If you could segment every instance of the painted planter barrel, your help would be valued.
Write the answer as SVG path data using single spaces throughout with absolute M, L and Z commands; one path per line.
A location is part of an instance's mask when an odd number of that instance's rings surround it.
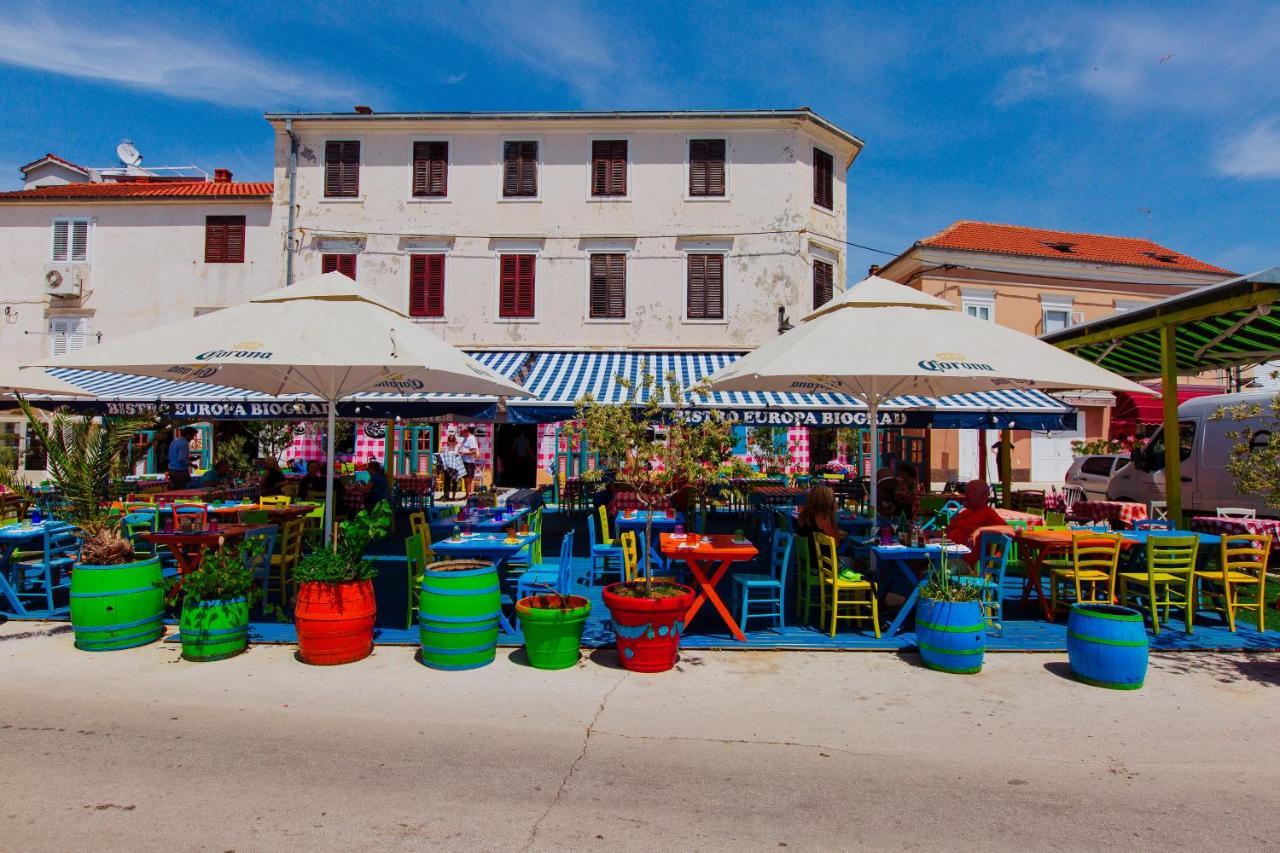
M 1072 676 L 1079 681 L 1108 689 L 1133 690 L 1143 687 L 1148 663 L 1148 639 L 1142 615 L 1133 609 L 1103 604 L 1073 604 L 1068 621 L 1068 651 Z
M 694 590 L 681 586 L 684 591 L 681 595 L 658 599 L 636 598 L 617 595 L 614 590 L 624 585 L 615 583 L 606 587 L 602 593 L 605 604 L 609 608 L 617 641 L 620 662 L 625 669 L 638 672 L 662 672 L 671 669 L 677 660 L 679 645 L 687 613 L 694 600 Z
M 111 566 L 77 565 L 71 570 L 70 609 L 76 647 L 88 651 L 107 651 L 131 648 L 147 644 L 159 639 L 164 633 L 163 621 L 165 592 L 162 581 L 161 563 L 157 556 L 141 561 Z
M 465 670 L 483 667 L 495 661 L 501 598 L 497 572 L 493 563 L 476 560 L 454 560 L 428 564 L 423 577 L 419 602 L 419 627 L 422 663 L 428 667 L 441 670 Z
M 986 625 L 980 601 L 946 602 L 920 597 L 915 614 L 917 641 L 922 662 L 928 668 L 944 672 L 959 674 L 974 674 L 981 670 L 984 658 Z
M 244 596 L 230 599 L 203 601 L 185 601 L 180 619 L 180 634 L 183 658 L 193 661 L 214 661 L 232 657 L 244 651 L 247 647 L 248 635 L 249 608 L 247 600 Z
M 299 644 L 299 654 L 304 662 L 317 665 L 336 665 L 358 661 L 372 653 L 376 603 L 371 580 L 338 583 L 307 582 L 300 585 L 295 610 L 295 622 Z
M 591 608 L 589 601 L 581 596 L 566 595 L 561 606 L 556 596 L 544 596 L 552 600 L 550 607 L 533 607 L 534 596 L 522 599 L 516 604 L 516 613 L 524 636 L 526 653 L 531 666 L 541 669 L 555 670 L 573 667 L 579 660 L 582 633 Z

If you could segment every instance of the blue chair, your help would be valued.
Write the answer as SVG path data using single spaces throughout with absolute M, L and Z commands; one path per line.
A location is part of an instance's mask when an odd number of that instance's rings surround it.
M 263 602 L 265 607 L 269 588 L 276 538 L 279 529 L 277 525 L 267 525 L 259 527 L 255 527 L 244 534 L 243 541 L 247 546 L 257 542 L 262 545 L 259 553 L 244 553 L 245 566 L 253 572 L 254 578 L 260 580 L 263 596 Z
M 587 520 L 589 533 L 590 555 L 590 567 L 588 575 L 588 587 L 593 586 L 598 568 L 601 578 L 608 572 L 613 571 L 617 573 L 619 580 L 623 579 L 624 566 L 622 547 L 618 544 L 606 544 L 597 536 L 595 522 L 595 513 L 588 513 Z
M 546 592 L 549 587 L 559 594 L 569 594 L 573 588 L 572 567 L 572 559 L 574 532 L 568 531 L 562 541 L 558 563 L 541 563 L 517 576 L 517 600 L 532 595 Z
M 18 615 L 34 615 L 37 611 L 27 605 L 28 601 L 38 605 L 42 603 L 44 612 L 49 615 L 66 612 L 67 606 L 55 608 L 54 599 L 56 592 L 70 589 L 70 573 L 78 557 L 81 543 L 78 530 L 64 522 L 48 522 L 44 528 L 42 538 L 42 552 L 29 552 L 35 559 L 18 561 L 14 567 L 17 583 L 12 589 L 6 582 L 6 595 L 19 608 Z
M 1004 584 L 1012 540 L 1007 534 L 986 532 L 979 537 L 978 548 L 977 575 L 955 577 L 954 582 L 961 585 L 980 587 L 984 618 L 998 636 L 1002 636 Z
M 1148 530 L 1149 531 L 1171 531 L 1175 530 L 1173 523 L 1167 519 L 1157 519 L 1149 518 L 1138 520 L 1133 522 L 1133 530 L 1138 531 Z
M 775 529 L 771 539 L 769 574 L 733 574 L 734 596 L 740 598 L 738 621 L 743 630 L 747 630 L 749 619 L 769 619 L 778 630 L 785 627 L 784 613 L 787 576 L 795 537 L 791 534 Z M 763 609 L 752 610 L 753 605 Z
M 129 542 L 136 553 L 154 554 L 156 550 L 155 544 L 140 538 L 143 533 L 153 533 L 157 531 L 159 516 L 157 512 L 134 511 L 129 513 L 121 518 L 120 525 L 121 535 Z

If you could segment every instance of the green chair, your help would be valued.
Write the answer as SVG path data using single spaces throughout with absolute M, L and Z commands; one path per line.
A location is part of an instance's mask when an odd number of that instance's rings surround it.
M 414 534 L 405 539 L 408 581 L 406 629 L 412 628 L 419 608 L 419 594 L 426 566 L 431 560 L 432 554 L 429 541 L 420 534 Z
M 812 609 L 818 608 L 821 616 L 822 600 L 822 581 L 814 558 L 812 537 L 796 536 L 793 551 L 796 563 L 797 591 L 796 600 L 797 612 L 801 619 L 802 624 L 809 624 Z

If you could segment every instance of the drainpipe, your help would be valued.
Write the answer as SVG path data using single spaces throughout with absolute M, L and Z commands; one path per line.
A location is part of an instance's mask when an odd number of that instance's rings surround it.
M 288 200 L 287 231 L 285 240 L 286 260 L 286 286 L 291 286 L 293 282 L 293 263 L 294 259 L 293 242 L 295 224 L 297 159 L 298 155 L 298 141 L 292 129 L 292 119 L 285 119 L 285 130 L 290 140 L 290 148 L 288 166 Z

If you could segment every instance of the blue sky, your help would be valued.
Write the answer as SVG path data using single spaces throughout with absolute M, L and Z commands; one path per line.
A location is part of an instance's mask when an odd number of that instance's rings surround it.
M 894 252 L 960 218 L 1139 236 L 1148 234 L 1168 246 L 1242 272 L 1280 264 L 1280 94 L 1274 60 L 1280 53 L 1280 3 L 932 3 L 928 4 L 723 2 L 439 2 L 380 7 L 374 3 L 259 0 L 253 4 L 112 2 L 24 4 L 19 0 L 0 19 L 0 188 L 18 186 L 18 166 L 48 150 L 88 165 L 109 165 L 119 139 L 131 138 L 151 165 L 229 166 L 240 180 L 270 178 L 271 136 L 260 115 L 268 109 L 345 110 L 358 102 L 382 110 L 762 108 L 809 106 L 865 140 L 866 148 L 850 172 L 850 240 Z M 883 256 L 852 249 L 853 275 Z

